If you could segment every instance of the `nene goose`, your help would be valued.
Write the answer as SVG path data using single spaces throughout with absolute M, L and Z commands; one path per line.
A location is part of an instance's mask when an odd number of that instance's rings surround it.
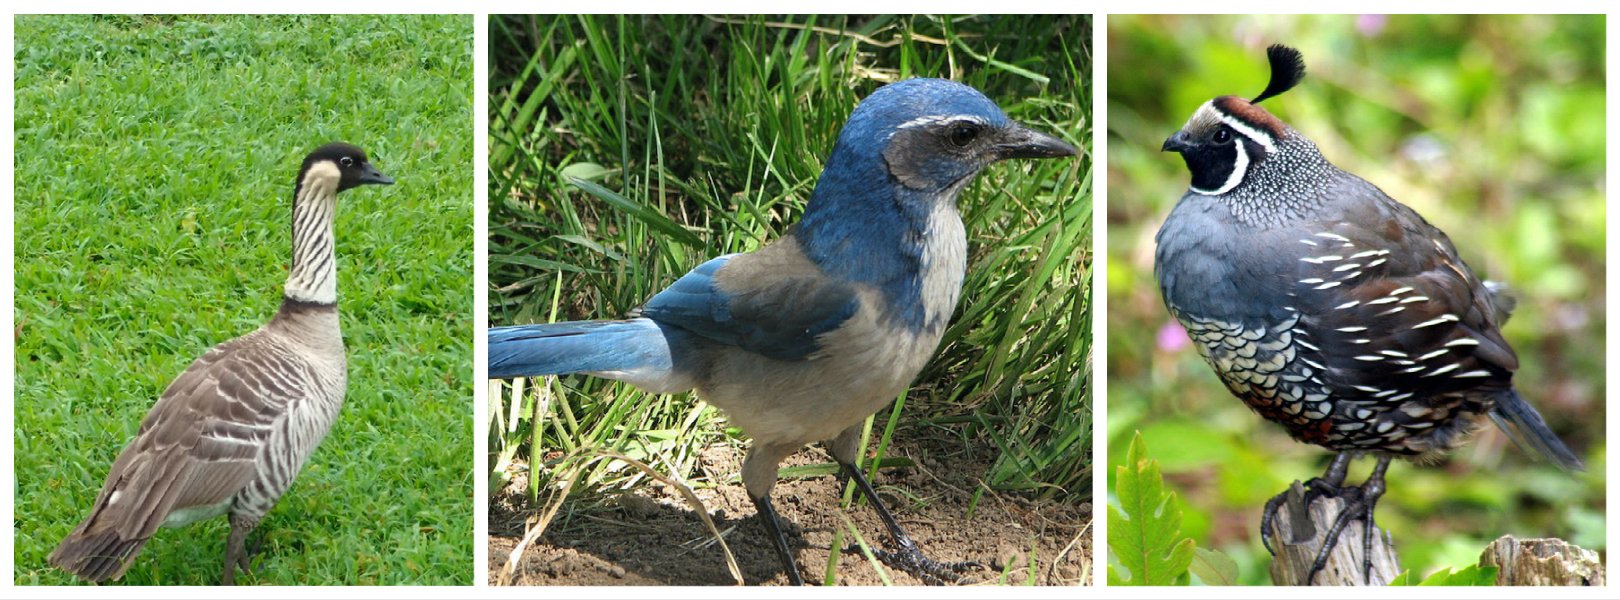
M 279 313 L 260 329 L 212 348 L 175 379 L 143 420 L 138 434 L 117 457 L 89 514 L 49 557 L 49 563 L 94 583 L 120 578 L 159 526 L 179 527 L 228 513 L 230 525 L 221 584 L 233 585 L 237 569 L 248 570 L 247 536 L 283 494 L 334 421 L 346 390 L 346 360 L 337 311 L 333 224 L 338 193 L 364 184 L 390 184 L 394 182 L 371 165 L 362 149 L 343 143 L 330 143 L 307 155 L 295 181 L 292 215 L 292 260 Z

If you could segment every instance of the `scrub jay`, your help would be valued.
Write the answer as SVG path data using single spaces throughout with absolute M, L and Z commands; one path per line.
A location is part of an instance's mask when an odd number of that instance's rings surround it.
M 754 440 L 742 466 L 742 480 L 793 584 L 804 583 L 769 498 L 782 460 L 805 444 L 825 440 L 832 455 L 871 503 L 893 539 L 894 550 L 880 552 L 884 561 L 931 582 L 955 577 L 967 564 L 940 564 L 925 557 L 895 521 L 857 465 L 860 423 L 906 389 L 935 351 L 959 297 L 965 271 L 966 238 L 955 200 L 963 188 L 987 165 L 1008 158 L 1052 158 L 1077 154 L 1074 146 L 1010 120 L 991 100 L 972 87 L 942 79 L 914 79 L 883 86 L 858 105 L 844 126 L 800 220 L 785 236 L 754 252 L 722 256 L 703 263 L 622 320 L 572 322 L 492 328 L 488 333 L 490 378 L 583 373 L 623 381 L 653 393 L 675 393 L 695 389 Z

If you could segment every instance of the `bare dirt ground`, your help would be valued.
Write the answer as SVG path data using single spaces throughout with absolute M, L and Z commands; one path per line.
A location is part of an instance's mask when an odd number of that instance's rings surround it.
M 960 583 L 970 585 L 1025 585 L 1033 574 L 1037 585 L 1088 585 L 1092 560 L 1090 501 L 1032 501 L 1018 495 L 984 490 L 975 507 L 972 500 L 986 462 L 967 455 L 959 440 L 941 435 L 939 439 L 898 440 L 889 455 L 912 457 L 917 467 L 884 469 L 874 482 L 898 520 L 927 556 L 939 562 L 978 561 L 987 567 L 969 571 Z M 510 552 L 523 538 L 525 521 L 535 512 L 526 500 L 526 481 L 517 479 L 490 502 L 490 584 L 527 585 L 733 585 L 722 550 L 709 531 L 676 492 L 656 483 L 615 501 L 572 495 L 546 532 L 525 551 L 509 583 L 501 577 Z M 838 507 L 841 487 L 835 476 L 780 480 L 772 495 L 806 582 L 823 582 L 834 532 L 842 526 L 841 511 L 849 517 L 870 545 L 887 545 L 888 537 L 875 512 L 863 503 L 847 511 Z M 731 549 L 748 584 L 783 585 L 789 583 L 764 528 L 756 522 L 754 508 L 740 482 L 696 491 Z M 843 554 L 836 568 L 837 585 L 881 585 L 883 580 L 872 564 L 859 554 Z M 729 448 L 717 447 L 703 456 L 704 468 L 734 476 L 742 458 Z M 832 462 L 821 449 L 802 450 L 787 461 L 786 466 Z M 896 585 L 922 585 L 922 580 L 885 566 L 890 580 Z

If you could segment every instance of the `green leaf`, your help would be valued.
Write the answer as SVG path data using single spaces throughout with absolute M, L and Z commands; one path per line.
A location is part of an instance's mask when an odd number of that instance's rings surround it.
M 617 172 L 617 169 L 609 168 L 596 163 L 586 162 L 579 162 L 568 165 L 560 170 L 560 174 L 565 180 L 574 179 L 589 181 L 596 181 L 610 174 Z
M 1108 575 L 1109 585 L 1159 586 L 1170 585 L 1185 585 L 1190 581 L 1189 568 L 1194 558 L 1195 543 L 1180 534 L 1182 514 L 1173 492 L 1165 491 L 1158 461 L 1146 458 L 1145 441 L 1138 431 L 1129 447 L 1125 463 L 1117 467 L 1115 492 L 1120 508 L 1109 506 L 1108 525 L 1108 543 L 1119 564 L 1128 573 L 1120 573 L 1111 563 Z
M 1237 564 L 1231 557 L 1219 551 L 1202 548 L 1194 548 L 1195 554 L 1194 559 L 1190 566 L 1191 573 L 1197 576 L 1204 585 L 1219 586 L 1228 586 L 1235 585 L 1238 573 Z
M 1414 577 L 1410 570 L 1403 572 L 1389 583 L 1390 586 L 1494 586 L 1499 571 L 1498 567 L 1483 567 L 1472 565 L 1456 571 L 1445 567 L 1419 582 L 1414 583 Z
M 594 183 L 576 178 L 565 178 L 569 183 L 578 187 L 591 195 L 612 205 L 616 208 L 650 227 L 670 236 L 674 240 L 691 247 L 700 247 L 704 244 L 699 237 L 662 213 L 655 207 L 634 202 L 620 194 Z

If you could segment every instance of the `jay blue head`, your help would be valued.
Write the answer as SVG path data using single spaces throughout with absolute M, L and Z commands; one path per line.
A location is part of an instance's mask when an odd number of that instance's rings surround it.
M 1061 140 L 1012 121 L 994 102 L 970 86 L 943 79 L 911 79 L 884 86 L 862 101 L 845 124 L 798 227 L 792 232 L 811 260 L 838 277 L 881 286 L 893 304 L 920 306 L 924 280 L 916 275 L 928 270 L 926 246 L 931 235 L 952 235 L 932 219 L 945 213 L 954 221 L 956 195 L 985 167 L 1000 160 L 1015 158 L 1050 158 L 1075 155 L 1075 148 Z M 908 308 L 892 314 L 903 325 L 913 329 L 942 325 L 944 315 L 929 315 L 919 308 Z
M 755 440 L 741 474 L 793 582 L 802 580 L 768 500 L 781 459 L 805 444 L 828 440 L 830 452 L 881 512 L 885 510 L 858 469 L 860 423 L 909 386 L 937 347 L 960 292 L 966 264 L 966 239 L 955 201 L 959 192 L 986 166 L 1003 159 L 1060 157 L 1076 154 L 1069 144 L 1011 121 L 991 100 L 969 86 L 939 79 L 914 79 L 881 87 L 857 106 L 842 130 L 799 223 L 783 237 L 751 253 L 721 256 L 697 266 L 624 320 L 571 322 L 491 328 L 488 343 L 491 378 L 580 373 L 626 381 L 649 391 L 669 393 L 695 389 Z M 905 551 L 904 564 L 928 573 L 938 572 L 883 512 L 892 537 Z

